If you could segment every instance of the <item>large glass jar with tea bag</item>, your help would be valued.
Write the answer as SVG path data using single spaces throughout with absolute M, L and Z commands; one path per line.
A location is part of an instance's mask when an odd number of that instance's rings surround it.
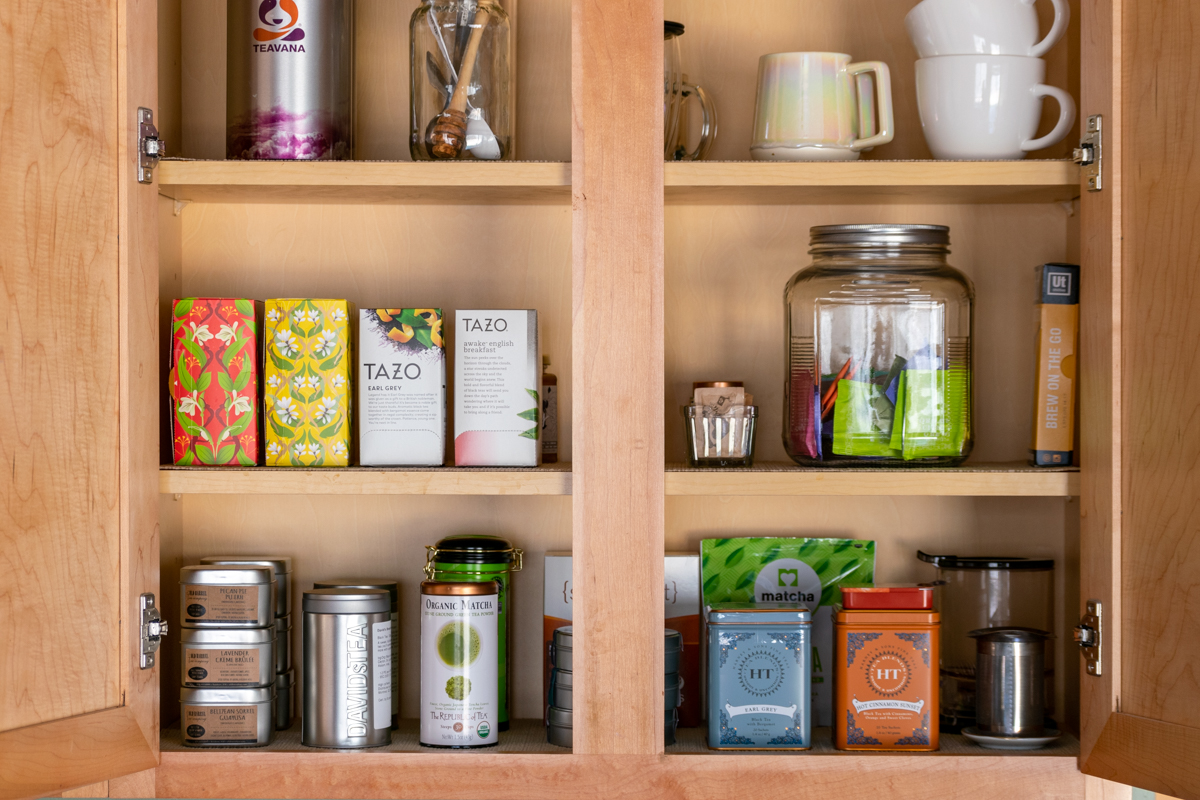
M 941 225 L 823 225 L 811 229 L 812 265 L 793 276 L 785 288 L 786 356 L 784 447 L 795 461 L 805 466 L 904 467 L 955 466 L 967 458 L 972 446 L 972 372 L 973 286 L 968 278 L 947 263 L 949 229 Z
M 410 19 L 410 153 L 413 160 L 510 160 L 515 158 L 512 44 L 508 14 L 495 0 L 424 0 Z

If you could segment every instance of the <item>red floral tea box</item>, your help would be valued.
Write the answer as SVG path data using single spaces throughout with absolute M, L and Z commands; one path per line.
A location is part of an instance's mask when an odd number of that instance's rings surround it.
M 176 465 L 252 466 L 259 462 L 260 444 L 257 420 L 259 389 L 257 322 L 259 306 L 250 299 L 212 298 L 186 298 L 173 301 L 171 322 L 172 328 L 169 380 L 172 420 L 173 460 Z
M 344 467 L 350 465 L 353 364 L 355 360 L 351 327 L 355 309 L 348 301 L 337 299 L 267 299 L 265 308 L 264 341 L 264 426 L 267 466 L 318 467 Z

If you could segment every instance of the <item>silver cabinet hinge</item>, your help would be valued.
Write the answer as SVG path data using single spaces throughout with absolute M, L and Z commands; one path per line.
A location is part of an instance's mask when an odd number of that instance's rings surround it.
M 153 170 L 162 156 L 166 144 L 159 138 L 159 134 L 153 123 L 153 113 L 150 109 L 138 107 L 138 171 L 137 178 L 139 183 L 150 184 L 153 180 Z
M 1081 620 L 1079 625 L 1074 628 L 1074 639 L 1086 661 L 1086 671 L 1089 676 L 1100 676 L 1102 672 L 1101 650 L 1102 638 L 1102 604 L 1095 600 L 1088 600 L 1087 605 L 1087 612 Z
M 168 633 L 168 624 L 161 619 L 161 615 L 155 604 L 155 595 L 151 593 L 140 594 L 140 632 L 141 650 L 140 665 L 141 669 L 147 669 L 153 667 L 155 663 L 154 653 L 159 649 L 162 640 Z
M 1101 144 L 1102 120 L 1102 115 L 1093 115 L 1088 117 L 1086 131 L 1080 142 L 1079 146 L 1073 150 L 1073 161 L 1081 167 L 1081 177 L 1086 180 L 1088 191 L 1094 192 L 1102 190 L 1102 148 Z

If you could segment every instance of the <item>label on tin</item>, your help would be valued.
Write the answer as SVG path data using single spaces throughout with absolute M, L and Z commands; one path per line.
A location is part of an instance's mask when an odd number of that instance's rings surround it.
M 400 646 L 399 629 L 399 612 L 392 612 L 390 616 L 391 620 L 391 664 L 393 665 L 391 673 L 391 715 L 398 716 L 399 711 L 399 688 L 398 684 L 399 674 L 399 650 Z
M 811 644 L 808 627 L 782 624 L 777 628 L 765 626 L 722 626 L 710 629 L 709 656 L 710 685 L 709 745 L 721 749 L 802 749 L 811 746 Z
M 202 622 L 214 624 L 226 623 L 253 624 L 258 622 L 259 610 L 259 586 L 228 586 L 186 585 L 184 595 L 184 623 Z
M 236 706 L 184 705 L 181 726 L 185 740 L 214 744 L 253 744 L 258 742 L 258 709 L 256 705 Z
M 871 631 L 866 625 L 844 626 L 839 624 L 837 634 L 838 693 L 836 708 L 836 734 L 838 747 L 936 750 L 938 721 L 936 664 L 938 648 L 937 626 L 915 626 L 910 630 L 882 629 Z
M 497 743 L 499 718 L 498 631 L 499 599 L 497 595 L 422 595 L 420 744 L 447 747 L 478 747 Z
M 186 647 L 184 651 L 183 673 L 185 682 L 195 684 L 249 684 L 258 685 L 260 681 L 260 650 L 256 648 L 247 649 L 237 648 L 194 648 Z
M 393 649 L 392 620 L 387 621 L 372 624 L 373 648 L 375 662 L 373 674 L 374 686 L 374 695 L 373 724 L 375 729 L 390 728 L 393 703 L 392 689 L 394 664 L 393 657 Z

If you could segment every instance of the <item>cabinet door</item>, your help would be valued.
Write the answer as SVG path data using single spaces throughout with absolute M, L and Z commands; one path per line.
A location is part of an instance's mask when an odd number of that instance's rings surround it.
M 1088 599 L 1102 602 L 1101 675 L 1092 677 L 1081 663 L 1082 770 L 1089 774 L 1182 798 L 1200 798 L 1200 553 L 1200 347 L 1200 282 L 1200 135 L 1200 59 L 1189 33 L 1200 26 L 1200 5 L 1193 0 L 1084 0 L 1082 11 L 1082 115 L 1103 114 L 1102 191 L 1082 193 L 1083 328 L 1081 352 L 1083 489 L 1081 614 Z
M 139 669 L 140 594 L 158 591 L 157 468 L 157 279 L 156 188 L 137 183 L 137 106 L 156 106 L 156 3 L 151 0 L 121 0 L 109 3 L 23 2 L 0 4 L 0 337 L 0 453 L 3 457 L 0 521 L 0 798 L 43 796 L 153 768 L 158 758 L 158 671 Z M 151 778 L 94 790 L 154 791 Z

